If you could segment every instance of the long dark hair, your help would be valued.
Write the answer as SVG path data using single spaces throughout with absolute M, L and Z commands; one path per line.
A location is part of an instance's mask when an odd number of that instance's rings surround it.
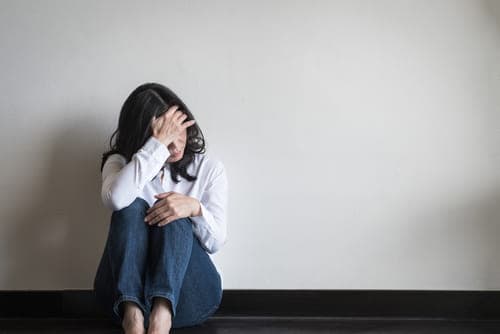
M 180 110 L 188 116 L 183 122 L 195 119 L 186 105 L 172 90 L 165 86 L 157 83 L 146 83 L 139 86 L 128 96 L 121 109 L 119 120 L 118 127 L 111 136 L 109 143 L 110 150 L 102 154 L 101 169 L 101 173 L 107 158 L 113 154 L 118 153 L 125 157 L 128 164 L 132 157 L 145 143 L 153 133 L 150 125 L 152 120 L 153 116 L 159 117 L 164 113 L 173 105 L 179 106 L 178 110 Z M 187 168 L 195 159 L 194 153 L 205 153 L 205 142 L 203 134 L 197 122 L 186 128 L 187 134 L 187 140 L 183 156 L 181 160 L 167 164 L 170 170 L 172 180 L 176 183 L 180 182 L 177 177 L 179 174 L 189 181 L 197 180 L 197 176 L 192 176 L 187 173 Z M 111 142 L 116 134 L 116 139 L 114 143 Z

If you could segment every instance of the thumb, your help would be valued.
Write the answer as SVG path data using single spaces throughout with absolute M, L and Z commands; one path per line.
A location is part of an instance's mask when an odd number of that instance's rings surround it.
M 172 191 L 169 192 L 161 193 L 153 195 L 157 198 L 164 198 L 171 194 L 172 193 L 174 192 Z

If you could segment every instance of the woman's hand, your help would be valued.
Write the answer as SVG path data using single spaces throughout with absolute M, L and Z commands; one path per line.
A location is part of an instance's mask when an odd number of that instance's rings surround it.
M 188 115 L 179 110 L 177 105 L 172 105 L 167 111 L 157 118 L 154 115 L 151 121 L 152 136 L 164 143 L 164 145 L 168 147 L 186 128 L 192 125 L 197 121 L 191 120 L 184 122 Z
M 171 191 L 172 192 L 161 193 L 154 196 L 159 199 L 154 205 L 147 210 L 147 214 L 144 221 L 151 225 L 158 223 L 158 226 L 163 226 L 177 219 L 188 217 L 195 215 L 199 212 L 200 206 L 199 201 L 195 198 Z

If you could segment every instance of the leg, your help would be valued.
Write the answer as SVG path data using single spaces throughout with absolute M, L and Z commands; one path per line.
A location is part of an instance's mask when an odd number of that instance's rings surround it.
M 193 234 L 191 222 L 188 218 L 181 218 L 161 227 L 154 225 L 150 227 L 150 243 L 148 255 L 148 268 L 146 271 L 145 296 L 148 313 L 146 319 L 146 326 L 149 326 L 149 310 L 152 308 L 155 297 L 167 299 L 171 306 L 172 318 L 175 316 L 178 299 L 184 277 L 188 264 L 190 258 L 193 240 Z
M 199 325 L 205 321 L 216 312 L 221 302 L 222 294 L 221 278 L 216 268 L 208 254 L 202 247 L 200 242 L 197 237 L 193 234 L 193 241 L 192 252 L 179 297 L 177 308 L 177 313 L 173 320 L 172 327 L 176 328 Z
M 108 236 L 104 251 L 94 281 L 94 292 L 97 299 L 109 314 L 110 313 L 115 323 L 121 325 L 124 317 L 124 301 L 134 302 L 145 314 L 146 310 L 143 292 L 144 288 L 144 275 L 146 268 L 148 241 L 148 227 L 143 221 L 146 211 L 149 206 L 145 200 L 139 197 L 127 207 L 112 213 Z

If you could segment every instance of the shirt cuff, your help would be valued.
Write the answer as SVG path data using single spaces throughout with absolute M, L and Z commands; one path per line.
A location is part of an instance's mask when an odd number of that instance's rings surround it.
M 147 153 L 153 157 L 153 159 L 160 163 L 165 163 L 166 160 L 170 157 L 170 153 L 167 147 L 161 141 L 157 139 L 153 136 L 151 136 L 142 147 L 142 150 L 146 151 Z
M 208 223 L 208 219 L 210 219 L 208 215 L 208 210 L 205 206 L 201 201 L 199 201 L 201 209 L 201 215 L 199 216 L 192 216 L 190 217 L 193 222 L 194 223 L 207 230 L 211 232 L 212 232 L 212 230 L 210 224 Z

